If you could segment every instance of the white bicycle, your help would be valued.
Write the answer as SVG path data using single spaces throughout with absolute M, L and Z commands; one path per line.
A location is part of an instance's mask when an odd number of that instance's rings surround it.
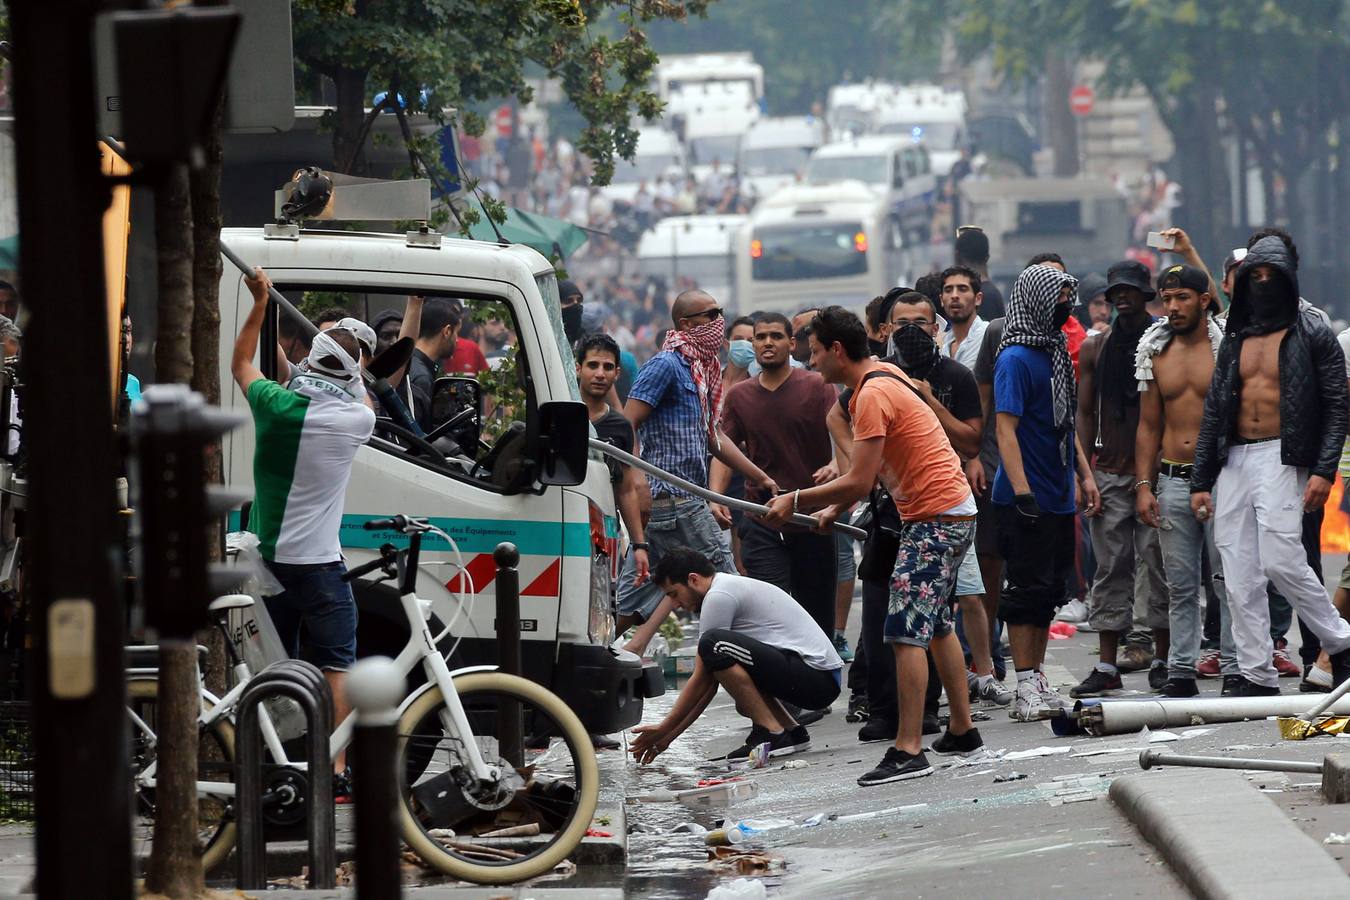
M 428 864 L 454 878 L 479 883 L 512 883 L 550 871 L 577 847 L 591 823 L 598 797 L 599 775 L 592 743 L 580 719 L 553 693 L 532 681 L 479 666 L 451 671 L 437 647 L 454 623 L 434 635 L 430 627 L 430 602 L 418 597 L 415 591 L 422 537 L 427 531 L 439 534 L 459 556 L 454 541 L 423 519 L 399 516 L 365 523 L 366 530 L 398 530 L 410 538 L 406 549 L 383 548 L 381 557 L 348 572 L 348 581 L 380 569 L 382 581 L 397 578 L 410 636 L 394 663 L 405 677 L 421 664 L 428 681 L 410 693 L 400 706 L 398 754 L 400 828 L 404 841 Z M 235 841 L 234 715 L 238 701 L 253 674 L 226 636 L 236 685 L 219 699 L 202 688 L 198 790 L 204 866 L 208 871 L 226 858 Z M 128 709 L 131 721 L 137 840 L 149 844 L 153 830 L 156 759 L 156 677 L 153 667 L 128 669 Z M 286 826 L 303 820 L 305 813 L 306 765 L 289 760 L 265 702 L 259 708 L 261 730 L 270 767 L 264 781 L 264 816 L 271 825 Z M 522 765 L 513 765 L 501 756 L 503 709 L 519 708 L 524 738 Z M 216 599 L 210 608 L 223 632 L 228 610 L 253 604 L 247 595 L 233 595 Z M 354 717 L 349 715 L 331 735 L 330 749 L 334 757 L 351 742 Z M 131 648 L 133 659 L 156 648 Z M 514 837 L 491 835 L 510 828 Z

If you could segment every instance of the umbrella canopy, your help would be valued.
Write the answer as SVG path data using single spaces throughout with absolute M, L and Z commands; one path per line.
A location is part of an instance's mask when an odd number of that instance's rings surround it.
M 547 258 L 552 258 L 555 243 L 565 258 L 587 241 L 588 235 L 585 230 L 567 221 L 524 211 L 516 208 L 508 207 L 506 222 L 497 225 L 503 237 L 511 242 L 524 244 L 538 251 Z M 489 241 L 497 240 L 491 225 L 480 212 L 480 220 L 470 227 L 470 235 L 475 239 Z

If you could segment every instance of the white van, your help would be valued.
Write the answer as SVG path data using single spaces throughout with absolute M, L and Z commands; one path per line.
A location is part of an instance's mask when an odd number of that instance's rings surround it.
M 929 241 L 934 206 L 937 198 L 936 178 L 931 171 L 926 150 L 908 137 L 890 136 L 868 136 L 824 145 L 813 153 L 806 170 L 806 181 L 816 186 L 846 180 L 860 181 L 884 199 L 891 214 L 901 228 L 905 242 L 916 246 Z
M 644 697 L 661 693 L 659 672 L 646 674 L 638 657 L 613 649 L 611 585 L 616 566 L 617 521 L 607 467 L 595 453 L 579 459 L 590 425 L 578 425 L 576 369 L 563 332 L 556 277 L 550 264 L 533 249 L 414 233 L 403 235 L 301 230 L 275 226 L 264 229 L 225 229 L 220 239 L 240 256 L 267 271 L 279 290 L 295 303 L 306 290 L 367 295 L 372 310 L 403 309 L 408 294 L 458 298 L 468 307 L 492 303 L 508 317 L 517 337 L 516 384 L 524 405 L 506 411 L 504 433 L 489 445 L 481 441 L 471 414 L 468 433 L 457 433 L 461 453 L 420 455 L 393 423 L 381 419 L 371 440 L 357 454 L 344 508 L 341 541 L 350 566 L 374 559 L 381 544 L 405 541 L 399 533 L 364 531 L 363 522 L 400 513 L 428 517 L 457 542 L 466 570 L 457 571 L 443 543 L 425 542 L 418 593 L 432 602 L 434 632 L 451 623 L 445 647 L 451 666 L 497 663 L 494 548 L 505 540 L 517 545 L 524 674 L 562 696 L 592 732 L 613 733 L 640 721 Z M 360 581 L 353 583 L 359 611 L 358 655 L 394 654 L 408 638 L 395 587 Z M 253 302 L 238 270 L 226 267 L 220 289 L 223 406 L 248 415 L 247 401 L 233 384 L 228 368 L 234 339 Z M 251 491 L 255 435 L 250 423 L 224 438 L 224 466 L 229 486 Z M 432 406 L 453 415 L 457 397 L 477 409 L 477 381 L 463 377 L 440 380 Z M 275 354 L 264 346 L 258 364 L 269 377 L 275 376 Z M 457 587 L 470 602 L 461 610 L 450 592 Z
M 740 233 L 749 218 L 743 215 L 693 215 L 667 217 L 643 234 L 637 249 L 639 271 L 644 275 L 663 278 L 672 288 L 680 277 L 690 277 L 699 288 L 710 293 L 728 310 L 738 309 L 736 294 L 735 254 Z
M 802 178 L 811 153 L 824 142 L 824 124 L 814 116 L 768 117 L 757 121 L 748 131 L 741 142 L 738 169 L 743 189 L 756 200 L 764 198 Z
M 632 202 L 642 183 L 646 183 L 648 191 L 654 196 L 657 178 L 682 183 L 686 170 L 684 149 L 675 134 L 661 127 L 651 126 L 640 128 L 634 158 L 631 162 L 616 156 L 614 172 L 609 185 L 599 188 L 600 192 L 611 201 Z
M 860 312 L 869 300 L 896 285 L 905 273 L 906 260 L 899 229 L 885 198 L 858 180 L 787 187 L 758 205 L 742 233 L 737 256 L 737 302 L 741 311 L 775 311 L 790 315 L 808 307 L 838 304 Z
M 897 90 L 881 107 L 876 118 L 876 133 L 908 137 L 916 143 L 922 143 L 928 152 L 933 173 L 940 177 L 946 176 L 960 156 L 961 147 L 966 143 L 965 132 L 966 101 L 963 92 L 949 90 L 933 85 L 908 85 Z

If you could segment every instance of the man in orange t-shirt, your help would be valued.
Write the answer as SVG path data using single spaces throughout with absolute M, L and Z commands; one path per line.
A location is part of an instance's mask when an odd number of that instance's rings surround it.
M 883 638 L 894 647 L 900 703 L 900 725 L 896 742 L 877 767 L 857 780 L 866 787 L 933 774 L 921 747 L 924 698 L 928 676 L 925 650 L 931 650 L 952 711 L 948 730 L 931 745 L 938 754 L 970 754 L 984 745 L 971 720 L 963 655 L 953 627 L 953 604 L 957 570 L 972 541 L 977 507 L 958 458 L 933 411 L 898 367 L 870 359 L 865 328 L 855 315 L 835 305 L 817 314 L 809 327 L 812 366 L 828 381 L 853 388 L 850 410 L 854 435 L 853 461 L 846 475 L 822 485 L 777 496 L 764 520 L 778 526 L 799 509 L 826 508 L 817 516 L 827 526 L 854 502 L 865 496 L 879 477 L 892 494 L 902 522 Z

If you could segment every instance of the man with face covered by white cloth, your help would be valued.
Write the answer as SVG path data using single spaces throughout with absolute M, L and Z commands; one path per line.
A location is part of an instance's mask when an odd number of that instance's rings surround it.
M 350 588 L 341 578 L 346 572 L 339 541 L 344 496 L 357 450 L 371 436 L 376 419 L 360 376 L 360 342 L 352 329 L 339 326 L 315 335 L 309 355 L 297 370 L 286 366 L 278 349 L 278 371 L 292 375 L 286 386 L 267 379 L 253 362 L 267 305 L 270 279 L 259 269 L 246 281 L 255 302 L 237 338 L 232 357 L 232 374 L 252 410 L 256 435 L 253 473 L 255 492 L 248 528 L 259 537 L 261 555 L 285 590 L 264 600 L 288 654 L 299 657 L 299 634 L 303 623 L 307 637 L 307 657 L 323 671 L 332 689 L 337 723 L 347 715 L 343 680 L 355 657 L 357 611 Z M 335 760 L 335 792 L 340 800 L 350 792 L 343 754 Z

